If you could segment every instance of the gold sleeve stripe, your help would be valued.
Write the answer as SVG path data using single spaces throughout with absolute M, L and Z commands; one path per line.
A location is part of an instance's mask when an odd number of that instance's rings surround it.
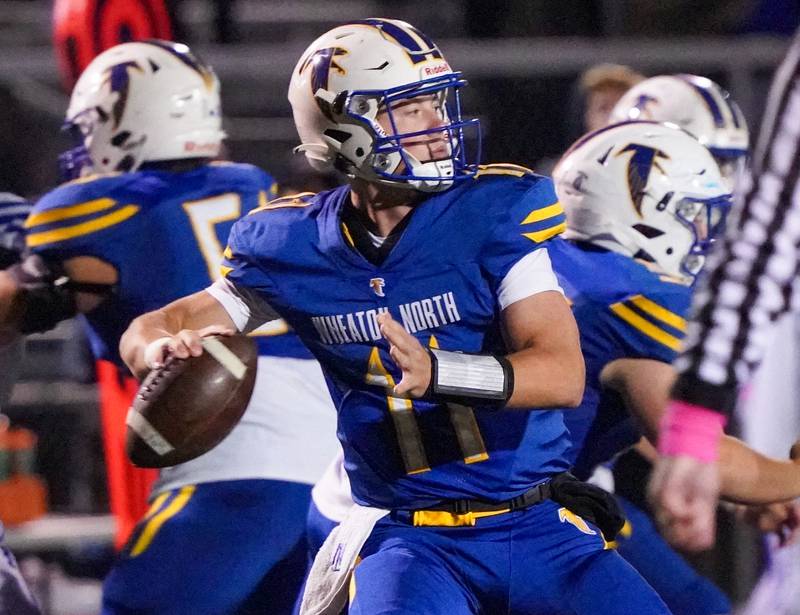
M 563 214 L 564 210 L 559 200 L 556 203 L 542 208 L 533 210 L 520 224 L 524 225 L 542 221 L 547 219 L 553 217 Z
M 228 267 L 224 265 L 220 267 L 220 272 L 222 277 L 227 277 L 227 276 L 233 269 L 232 267 Z
M 75 205 L 67 207 L 63 207 L 42 212 L 31 214 L 25 222 L 25 228 L 30 228 L 36 226 L 91 214 L 106 210 L 112 208 L 117 202 L 110 198 L 100 198 Z
M 251 215 L 262 211 L 275 210 L 285 208 L 303 208 L 309 206 L 310 202 L 295 200 L 296 201 L 284 202 L 271 202 L 266 205 L 260 206 L 250 211 L 248 215 Z
M 130 557 L 136 557 L 145 551 L 151 544 L 157 533 L 164 524 L 183 509 L 193 494 L 196 487 L 193 485 L 188 485 L 181 488 L 178 494 L 166 508 L 151 518 L 147 523 L 130 552 Z
M 630 301 L 641 310 L 668 325 L 680 331 L 685 333 L 687 329 L 687 323 L 685 319 L 661 306 L 641 295 L 636 295 Z
M 355 248 L 354 241 L 350 233 L 348 228 L 345 223 L 342 223 L 341 226 L 343 234 L 345 237 L 349 245 L 353 248 Z
M 58 242 L 88 234 L 113 226 L 130 218 L 136 214 L 140 208 L 135 205 L 127 205 L 114 212 L 86 222 L 75 225 L 42 232 L 29 234 L 27 237 L 27 243 L 28 247 L 36 247 L 45 244 Z
M 647 336 L 675 351 L 679 351 L 681 344 L 681 340 L 676 337 L 669 334 L 640 316 L 628 307 L 621 303 L 617 303 L 610 306 L 611 311 L 621 319 Z
M 523 236 L 528 238 L 537 243 L 540 243 L 557 235 L 566 230 L 566 223 L 562 221 L 562 223 L 550 228 L 529 233 L 523 233 Z
M 233 257 L 233 253 L 230 247 L 231 246 L 226 246 L 226 247 L 223 253 L 223 257 L 227 259 L 232 259 Z

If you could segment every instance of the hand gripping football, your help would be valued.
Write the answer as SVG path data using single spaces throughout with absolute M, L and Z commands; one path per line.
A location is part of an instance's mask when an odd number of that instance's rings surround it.
M 161 468 L 183 463 L 208 452 L 225 438 L 242 417 L 253 391 L 258 359 L 256 343 L 250 338 L 240 335 L 227 337 L 209 337 L 202 340 L 204 351 L 202 355 L 185 359 L 169 357 L 163 367 L 151 371 L 143 381 L 127 414 L 126 452 L 133 463 L 139 467 Z

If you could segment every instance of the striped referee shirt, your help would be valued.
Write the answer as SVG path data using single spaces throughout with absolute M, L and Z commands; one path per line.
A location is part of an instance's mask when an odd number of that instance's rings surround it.
M 778 316 L 789 309 L 793 283 L 798 270 L 800 238 L 800 30 L 798 30 L 786 57 L 777 72 L 770 91 L 761 131 L 750 169 L 725 235 L 710 257 L 705 276 L 695 297 L 685 348 L 676 361 L 679 377 L 673 392 L 673 398 L 730 414 L 736 402 L 738 386 L 747 382 L 763 356 L 770 327 Z

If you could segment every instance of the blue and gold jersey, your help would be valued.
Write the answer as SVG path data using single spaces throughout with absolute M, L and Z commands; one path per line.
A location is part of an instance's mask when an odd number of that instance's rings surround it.
M 400 376 L 377 325 L 377 315 L 387 311 L 424 345 L 465 352 L 506 352 L 499 328 L 498 288 L 511 267 L 564 229 L 564 215 L 550 180 L 513 167 L 488 168 L 479 177 L 427 198 L 415 206 L 401 237 L 380 266 L 368 261 L 353 247 L 352 234 L 340 217 L 349 200 L 348 186 L 319 194 L 280 199 L 251 213 L 234 226 L 223 270 L 229 281 L 256 293 L 282 315 L 322 364 L 338 414 L 338 434 L 345 451 L 345 465 L 358 503 L 389 508 L 420 508 L 448 498 L 477 498 L 499 501 L 518 495 L 553 473 L 566 469 L 567 436 L 561 412 L 490 411 L 393 398 L 390 390 Z
M 564 414 L 573 442 L 569 455 L 578 477 L 587 478 L 597 464 L 606 461 L 638 440 L 642 436 L 619 395 L 601 386 L 600 375 L 604 367 L 615 360 L 625 358 L 654 360 L 671 363 L 679 348 L 686 329 L 685 318 L 690 306 L 691 288 L 677 279 L 652 270 L 642 263 L 624 255 L 583 244 L 575 244 L 559 239 L 551 243 L 550 253 L 554 270 L 572 306 L 579 330 L 582 350 L 586 366 L 586 386 L 583 401 L 579 407 Z
M 33 251 L 62 261 L 77 256 L 94 256 L 113 265 L 119 276 L 116 294 L 87 316 L 95 356 L 121 364 L 118 354 L 119 339 L 133 318 L 207 286 L 218 274 L 223 248 L 234 221 L 274 197 L 275 183 L 268 174 L 248 164 L 213 163 L 182 173 L 152 171 L 92 176 L 64 184 L 46 195 L 36 204 L 26 223 L 28 247 Z M 308 355 L 293 335 L 264 341 L 291 356 Z

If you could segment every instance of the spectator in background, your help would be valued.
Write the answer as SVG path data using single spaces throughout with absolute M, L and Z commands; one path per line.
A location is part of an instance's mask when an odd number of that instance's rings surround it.
M 564 128 L 572 142 L 583 134 L 600 129 L 608 124 L 611 111 L 623 95 L 631 88 L 647 78 L 628 66 L 610 63 L 602 63 L 591 66 L 576 79 L 571 108 L 580 106 L 581 112 L 573 115 L 581 118 L 580 126 L 569 125 Z M 549 176 L 560 156 L 543 158 L 534 165 L 535 172 Z
M 578 83 L 580 93 L 584 101 L 584 111 L 583 116 L 584 132 L 592 132 L 606 126 L 609 122 L 609 117 L 612 110 L 621 97 L 632 87 L 645 79 L 643 75 L 624 65 L 605 63 L 600 63 L 586 70 L 580 77 Z

